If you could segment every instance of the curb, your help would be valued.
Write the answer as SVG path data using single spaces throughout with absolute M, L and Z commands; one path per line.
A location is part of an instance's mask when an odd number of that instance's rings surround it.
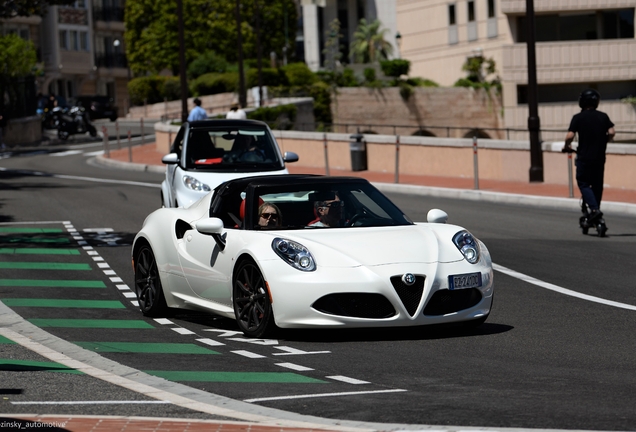
M 562 209 L 580 212 L 579 198 L 563 198 L 533 195 L 514 194 L 510 193 L 426 186 L 403 184 L 372 182 L 382 192 L 407 194 L 445 198 L 492 202 L 499 204 L 505 204 L 531 206 L 555 209 Z M 97 164 L 114 168 L 135 171 L 140 171 L 158 173 L 165 173 L 165 166 L 127 162 L 110 159 L 102 155 L 94 157 Z M 607 201 L 602 201 L 603 213 L 631 216 L 636 216 L 636 204 Z

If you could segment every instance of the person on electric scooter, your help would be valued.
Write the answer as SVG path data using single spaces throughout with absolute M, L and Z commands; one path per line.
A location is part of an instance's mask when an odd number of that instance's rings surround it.
M 602 220 L 603 213 L 599 210 L 603 193 L 604 167 L 606 158 L 605 154 L 608 142 L 612 140 L 615 134 L 614 125 L 607 114 L 597 110 L 600 100 L 600 93 L 593 89 L 586 89 L 580 94 L 579 103 L 582 111 L 573 116 L 565 139 L 564 152 L 572 152 L 571 144 L 576 134 L 578 134 L 578 144 L 576 160 L 576 176 L 577 184 L 581 192 L 583 202 L 582 211 L 586 213 L 586 206 L 590 209 L 587 218 L 588 225 L 595 225 Z M 604 236 L 604 232 L 599 234 Z

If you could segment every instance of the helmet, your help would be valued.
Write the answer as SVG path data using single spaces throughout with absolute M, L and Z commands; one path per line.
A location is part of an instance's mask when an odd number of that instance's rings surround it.
M 600 93 L 593 89 L 587 89 L 580 93 L 579 101 L 579 105 L 582 109 L 591 108 L 597 108 L 599 104 L 600 98 Z

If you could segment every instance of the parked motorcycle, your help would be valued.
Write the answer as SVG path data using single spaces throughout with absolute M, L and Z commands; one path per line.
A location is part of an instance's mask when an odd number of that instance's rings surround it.
M 63 115 L 68 113 L 68 107 L 61 107 L 57 106 L 50 110 L 45 108 L 42 114 L 42 123 L 43 129 L 55 129 L 59 126 L 60 119 Z
M 80 106 L 74 106 L 65 114 L 61 115 L 57 126 L 58 132 L 58 137 L 62 140 L 66 140 L 71 135 L 80 134 L 84 134 L 87 132 L 94 138 L 97 134 L 97 130 L 90 120 L 90 118 L 85 108 Z

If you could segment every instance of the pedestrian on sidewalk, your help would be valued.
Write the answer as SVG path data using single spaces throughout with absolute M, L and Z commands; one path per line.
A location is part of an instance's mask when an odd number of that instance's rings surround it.
M 565 138 L 564 152 L 572 152 L 571 145 L 576 133 L 578 136 L 578 144 L 576 160 L 576 180 L 582 196 L 583 202 L 589 209 L 590 213 L 589 220 L 592 224 L 603 216 L 600 207 L 603 191 L 604 171 L 607 143 L 611 141 L 615 134 L 614 125 L 607 114 L 597 110 L 600 100 L 600 93 L 593 89 L 587 89 L 580 94 L 579 101 L 581 112 L 574 115 Z
M 195 106 L 190 112 L 187 118 L 188 122 L 200 120 L 205 120 L 208 118 L 207 113 L 201 106 L 201 100 L 198 98 L 194 98 L 193 102 Z
M 226 118 L 229 119 L 245 119 L 247 118 L 246 114 L 244 110 L 240 108 L 238 104 L 236 104 L 231 107 L 230 111 L 226 114 Z

